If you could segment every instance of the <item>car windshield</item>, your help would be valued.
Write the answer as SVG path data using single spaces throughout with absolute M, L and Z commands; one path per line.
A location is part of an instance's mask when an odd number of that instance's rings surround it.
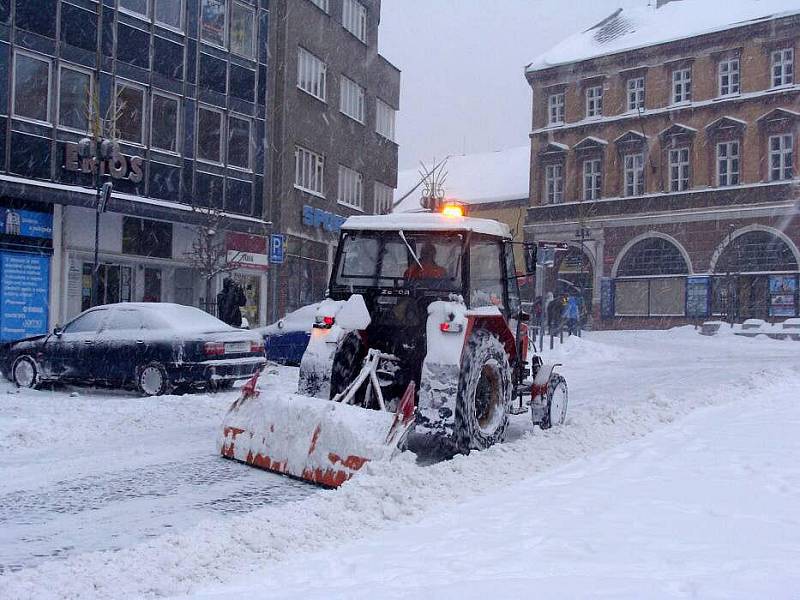
M 414 281 L 419 281 L 423 286 L 457 291 L 461 289 L 461 258 L 463 246 L 463 235 L 456 233 L 419 233 L 395 232 L 373 232 L 344 235 L 338 264 L 336 268 L 336 284 L 346 286 L 403 287 Z

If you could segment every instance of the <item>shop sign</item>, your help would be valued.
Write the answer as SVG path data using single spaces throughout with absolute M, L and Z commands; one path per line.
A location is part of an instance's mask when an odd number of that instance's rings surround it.
M 797 313 L 796 301 L 797 291 L 797 276 L 793 275 L 771 275 L 769 278 L 769 288 L 770 298 L 769 315 L 776 317 L 794 317 Z
M 267 253 L 267 248 L 266 237 L 241 233 L 227 232 L 226 239 L 227 261 L 232 265 L 238 268 L 248 268 L 260 270 L 267 270 L 269 263 L 269 257 Z
M 52 214 L 32 211 L 4 208 L 0 208 L 0 233 L 27 237 L 52 239 L 53 223 Z
M 47 333 L 50 259 L 46 256 L 31 253 L 11 252 L 1 252 L 0 257 L 0 306 L 2 310 L 0 317 L 0 341 L 10 341 Z
M 270 262 L 274 264 L 283 264 L 285 257 L 285 250 L 286 240 L 284 235 L 280 234 L 272 234 L 270 237 Z
M 686 316 L 690 318 L 704 318 L 708 316 L 710 311 L 710 277 L 706 276 L 701 276 L 697 277 L 688 277 L 686 285 Z
M 601 286 L 601 290 L 600 294 L 601 298 L 601 319 L 610 319 L 614 317 L 614 280 L 610 278 L 602 278 L 600 282 Z
M 143 181 L 143 158 L 136 156 L 126 156 L 116 152 L 110 159 L 100 163 L 100 175 L 110 174 L 113 179 L 128 179 L 135 184 Z M 78 152 L 78 143 L 65 142 L 65 169 L 74 172 L 93 173 L 95 159 L 80 159 Z
M 302 207 L 302 222 L 304 226 L 316 228 L 321 228 L 329 232 L 338 232 L 347 217 L 307 205 Z

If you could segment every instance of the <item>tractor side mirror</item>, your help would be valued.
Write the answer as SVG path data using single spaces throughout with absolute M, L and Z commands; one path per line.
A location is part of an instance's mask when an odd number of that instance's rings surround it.
M 533 274 L 536 272 L 537 258 L 537 243 L 532 243 L 527 242 L 523 244 L 524 250 L 526 274 Z
M 531 314 L 523 311 L 520 311 L 519 315 L 519 319 L 521 322 L 526 323 L 530 322 L 531 318 Z

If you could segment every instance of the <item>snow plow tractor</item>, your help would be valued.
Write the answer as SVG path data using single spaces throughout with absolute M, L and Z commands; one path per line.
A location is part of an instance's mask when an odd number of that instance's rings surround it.
M 403 449 L 409 431 L 434 436 L 456 454 L 484 449 L 502 440 L 511 415 L 530 411 L 532 422 L 544 429 L 564 422 L 567 406 L 567 386 L 563 377 L 536 355 L 529 357 L 528 315 L 522 311 L 512 237 L 507 226 L 495 221 L 436 213 L 413 213 L 378 216 L 352 216 L 343 225 L 327 297 L 318 308 L 310 341 L 302 360 L 297 394 L 290 394 L 266 377 L 265 389 L 258 390 L 256 375 L 226 415 L 219 445 L 222 456 L 333 488 L 343 483 L 367 462 L 389 458 Z M 535 267 L 535 252 L 526 244 L 526 271 L 529 276 Z

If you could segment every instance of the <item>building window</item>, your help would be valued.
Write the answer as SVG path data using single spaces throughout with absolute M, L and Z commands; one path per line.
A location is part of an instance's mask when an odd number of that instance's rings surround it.
M 644 192 L 644 156 L 641 152 L 637 154 L 629 154 L 624 156 L 624 178 L 625 186 L 624 195 L 628 197 L 642 195 Z
M 254 56 L 254 29 L 255 12 L 253 8 L 235 1 L 232 6 L 231 13 L 230 48 L 233 53 L 252 59 Z
M 116 129 L 120 139 L 135 144 L 144 145 L 145 119 L 145 93 L 143 88 L 127 84 L 118 83 L 116 87 Z
M 155 0 L 154 13 L 156 23 L 178 30 L 182 29 L 183 12 L 182 8 L 183 4 L 183 0 Z
M 251 123 L 250 119 L 231 115 L 228 122 L 228 165 L 231 166 L 244 169 L 251 169 L 250 151 L 251 141 Z
M 173 232 L 172 223 L 126 216 L 123 216 L 122 249 L 123 254 L 162 258 L 172 258 L 172 242 Z
M 159 93 L 154 93 L 152 97 L 151 110 L 151 147 L 170 152 L 177 152 L 177 142 L 179 127 L 179 102 L 177 98 Z
M 295 150 L 295 186 L 305 191 L 324 196 L 324 157 L 309 150 L 298 146 Z
M 119 0 L 119 6 L 120 10 L 141 16 L 146 17 L 148 16 L 148 8 L 149 0 Z
M 339 164 L 338 183 L 338 202 L 361 210 L 363 209 L 363 177 L 361 173 Z
M 739 185 L 739 180 L 740 163 L 739 141 L 730 141 L 717 144 L 717 182 L 719 186 Z
M 679 69 L 672 72 L 672 103 L 677 104 L 691 101 L 692 97 L 691 78 L 691 68 L 685 68 L 683 69 Z
M 565 122 L 565 93 L 557 93 L 549 95 L 548 100 L 548 125 L 559 125 Z
M 603 101 L 603 90 L 602 86 L 594 86 L 586 89 L 586 114 L 587 118 L 602 117 Z
M 723 61 L 719 63 L 718 71 L 719 75 L 719 96 L 726 96 L 739 94 L 740 90 L 740 62 L 738 58 Z
M 770 168 L 769 177 L 770 181 L 788 180 L 793 178 L 793 136 L 790 134 L 771 136 L 769 139 L 769 152 Z
M 216 163 L 222 163 L 222 120 L 223 116 L 221 112 L 217 110 L 203 107 L 198 107 L 198 114 L 197 141 L 197 158 L 203 160 Z
M 343 15 L 342 19 L 344 28 L 354 35 L 361 41 L 366 43 L 367 17 L 367 12 L 366 7 L 356 0 L 343 0 Z
M 376 98 L 376 132 L 380 135 L 389 140 L 394 141 L 395 137 L 395 122 L 396 110 L 381 100 Z
M 602 162 L 600 158 L 583 160 L 583 180 L 584 184 L 583 195 L 583 200 L 598 200 L 601 196 L 602 177 L 601 166 Z
M 321 100 L 325 101 L 326 95 L 326 66 L 324 62 L 303 48 L 298 46 L 298 87 L 302 90 Z
M 689 148 L 678 148 L 669 150 L 670 187 L 670 191 L 674 192 L 678 192 L 687 190 L 689 186 Z
M 341 112 L 363 124 L 365 117 L 365 89 L 343 75 L 341 78 L 340 101 L 340 108 Z
M 92 102 L 92 78 L 89 73 L 62 65 L 60 70 L 59 91 L 58 122 L 60 126 L 83 132 L 89 131 L 89 127 Z
M 793 66 L 794 50 L 791 48 L 776 50 L 771 53 L 772 77 L 772 86 L 775 87 L 792 84 L 794 80 L 793 77 Z
M 635 77 L 627 80 L 627 111 L 637 111 L 645 108 L 645 77 Z
M 564 184 L 563 177 L 563 164 L 552 164 L 545 167 L 545 186 L 546 204 L 553 204 L 561 203 L 563 199 Z
M 51 64 L 48 60 L 19 52 L 15 54 L 13 112 L 15 116 L 21 117 L 47 123 L 50 119 L 49 115 L 50 97 L 50 82 Z
M 201 40 L 221 47 L 225 47 L 226 15 L 226 4 L 225 0 L 202 0 L 201 9 Z
M 311 0 L 311 2 L 319 8 L 326 13 L 330 12 L 329 11 L 329 4 L 328 0 Z
M 391 187 L 379 182 L 375 182 L 374 187 L 374 192 L 375 214 L 389 214 L 393 207 L 393 195 L 394 191 Z

